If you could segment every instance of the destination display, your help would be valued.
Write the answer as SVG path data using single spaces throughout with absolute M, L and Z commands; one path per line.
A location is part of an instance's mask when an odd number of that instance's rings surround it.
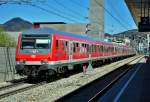
M 150 32 L 150 18 L 148 17 L 141 17 L 141 22 L 138 23 L 138 31 L 141 32 Z

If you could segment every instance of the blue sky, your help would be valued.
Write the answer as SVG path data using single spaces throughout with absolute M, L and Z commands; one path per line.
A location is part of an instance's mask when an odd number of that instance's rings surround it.
M 105 13 L 105 32 L 108 32 L 112 34 L 118 32 L 120 32 L 132 29 L 137 29 L 137 28 L 133 20 L 133 18 L 132 18 L 127 6 L 124 1 L 125 0 L 105 0 L 105 7 L 107 10 L 111 12 L 111 14 L 118 20 L 116 20 L 112 17 L 106 12 Z M 121 23 L 121 24 L 119 23 L 120 21 Z
M 51 22 L 58 21 L 74 23 L 87 23 L 88 21 L 87 16 L 88 18 L 88 13 L 89 13 L 87 8 L 89 7 L 89 0 L 46 0 L 38 0 L 40 1 L 44 1 L 39 3 L 37 1 L 36 4 L 38 7 L 27 5 L 22 5 L 10 4 L 0 5 L 0 14 L 1 12 L 0 19 L 0 24 L 1 24 L 7 21 L 12 18 L 16 17 L 20 17 L 31 22 Z M 124 31 L 130 29 L 135 29 L 136 27 L 130 14 L 124 2 L 124 0 L 104 0 L 105 2 L 105 7 L 114 17 L 118 19 L 118 21 L 117 21 L 106 12 L 105 13 L 105 32 L 113 34 L 114 33 L 116 33 Z M 117 22 L 119 21 L 123 24 L 122 25 Z M 121 25 L 125 26 L 127 27 L 122 27 L 123 26 Z M 32 0 L 35 1 L 37 0 Z

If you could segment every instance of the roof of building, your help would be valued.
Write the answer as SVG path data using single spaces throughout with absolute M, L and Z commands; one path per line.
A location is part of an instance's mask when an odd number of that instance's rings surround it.
M 35 22 L 32 24 L 67 24 L 64 22 Z

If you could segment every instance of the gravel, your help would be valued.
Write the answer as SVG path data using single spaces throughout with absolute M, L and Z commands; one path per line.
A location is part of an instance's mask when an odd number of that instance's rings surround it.
M 55 100 L 63 96 L 86 84 L 98 78 L 111 71 L 115 69 L 119 66 L 124 65 L 120 62 L 129 62 L 128 59 L 126 59 L 121 61 L 112 63 L 112 64 L 97 68 L 92 71 L 87 72 L 87 74 L 80 73 L 75 75 L 69 76 L 71 77 L 61 79 L 44 85 L 28 90 L 11 96 L 9 96 L 0 100 L 0 102 L 50 102 Z

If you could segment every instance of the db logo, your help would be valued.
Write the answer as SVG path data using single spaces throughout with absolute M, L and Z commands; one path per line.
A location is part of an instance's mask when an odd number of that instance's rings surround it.
M 31 55 L 31 58 L 36 58 L 36 55 Z
M 38 53 L 38 50 L 32 50 L 33 53 Z

